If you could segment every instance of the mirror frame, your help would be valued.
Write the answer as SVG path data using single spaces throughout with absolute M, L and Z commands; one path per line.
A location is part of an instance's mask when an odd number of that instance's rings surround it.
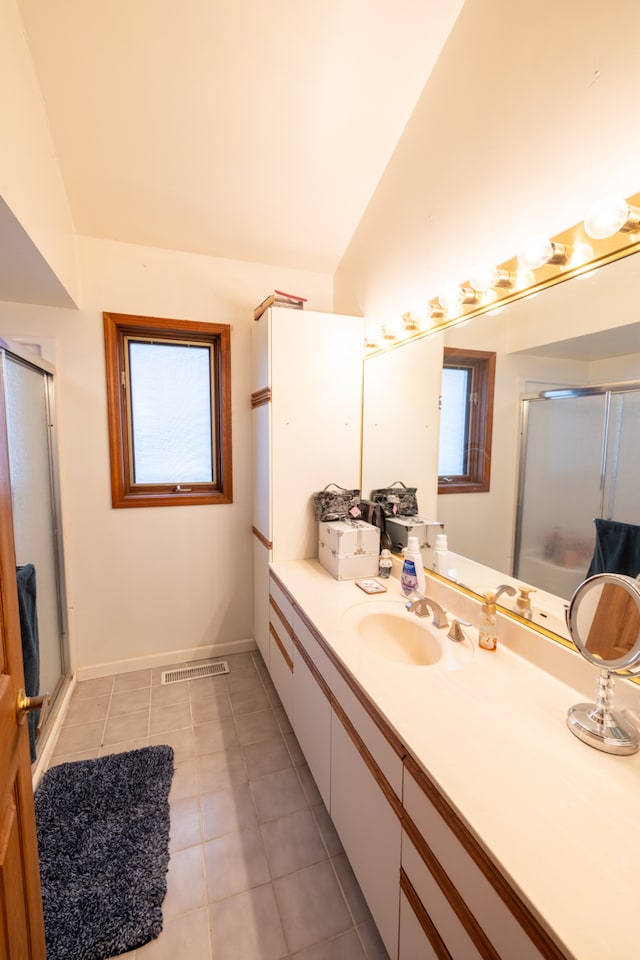
M 582 637 L 578 622 L 578 611 L 586 596 L 601 585 L 611 584 L 625 590 L 635 603 L 640 612 L 640 584 L 636 579 L 619 574 L 603 573 L 594 575 L 581 583 L 572 596 L 567 613 L 567 623 L 573 643 L 585 659 L 598 668 L 612 673 L 624 675 L 640 673 L 640 626 L 634 643 L 627 654 L 614 660 L 606 660 L 591 652 L 588 647 L 586 638 Z

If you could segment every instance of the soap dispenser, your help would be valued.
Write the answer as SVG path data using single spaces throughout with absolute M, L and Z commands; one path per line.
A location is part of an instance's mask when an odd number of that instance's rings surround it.
M 517 592 L 514 587 L 509 584 L 503 584 L 497 587 L 495 591 L 487 591 L 484 595 L 484 601 L 481 608 L 479 631 L 479 646 L 484 649 L 495 651 L 497 647 L 497 622 L 496 603 L 500 596 L 504 593 L 511 596 L 515 596 Z
M 426 582 L 425 577 L 423 559 L 420 551 L 418 537 L 414 536 L 409 536 L 405 554 L 401 576 L 401 586 L 405 595 L 409 596 L 412 592 L 416 591 L 424 595 Z
M 496 596 L 495 592 L 489 591 L 484 594 L 484 601 L 481 608 L 478 643 L 481 648 L 488 650 L 495 651 L 497 647 L 496 628 L 497 615 L 496 614 Z

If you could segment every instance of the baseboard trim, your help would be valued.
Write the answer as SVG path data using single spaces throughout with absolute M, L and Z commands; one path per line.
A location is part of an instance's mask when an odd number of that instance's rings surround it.
M 71 697 L 76 685 L 76 678 L 74 674 L 65 682 L 65 686 L 55 707 L 55 715 L 52 719 L 50 728 L 46 730 L 46 738 L 42 744 L 38 743 L 38 748 L 35 762 L 32 766 L 32 784 L 34 792 L 39 785 L 43 775 L 47 769 L 71 700 Z
M 100 663 L 79 667 L 76 672 L 77 681 L 94 679 L 115 674 L 134 672 L 140 670 L 165 666 L 170 667 L 184 663 L 250 651 L 257 649 L 255 641 L 251 638 L 244 640 L 213 644 L 147 655 L 140 657 Z

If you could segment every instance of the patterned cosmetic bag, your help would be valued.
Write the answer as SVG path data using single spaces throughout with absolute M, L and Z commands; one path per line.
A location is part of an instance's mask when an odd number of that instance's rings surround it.
M 380 503 L 387 517 L 402 516 L 414 516 L 418 514 L 417 495 L 417 487 L 408 487 L 400 481 L 396 481 L 388 487 L 372 490 L 371 498 L 375 503 Z
M 360 490 L 344 488 L 334 483 L 330 483 L 321 491 L 313 494 L 314 516 L 316 520 L 323 522 L 341 520 L 349 518 L 356 519 L 360 518 L 361 512 L 358 504 L 360 500 Z

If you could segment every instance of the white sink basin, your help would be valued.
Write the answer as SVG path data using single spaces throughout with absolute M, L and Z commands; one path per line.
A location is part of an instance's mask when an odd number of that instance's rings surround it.
M 444 628 L 438 629 L 433 626 L 430 616 L 425 619 L 407 611 L 403 601 L 377 600 L 358 604 L 348 609 L 342 616 L 341 627 L 343 632 L 350 633 L 371 652 L 375 655 L 400 664 L 416 666 L 438 666 L 442 669 L 455 669 L 469 662 L 473 656 L 473 645 L 469 639 L 461 642 L 454 642 L 447 637 L 448 630 Z

